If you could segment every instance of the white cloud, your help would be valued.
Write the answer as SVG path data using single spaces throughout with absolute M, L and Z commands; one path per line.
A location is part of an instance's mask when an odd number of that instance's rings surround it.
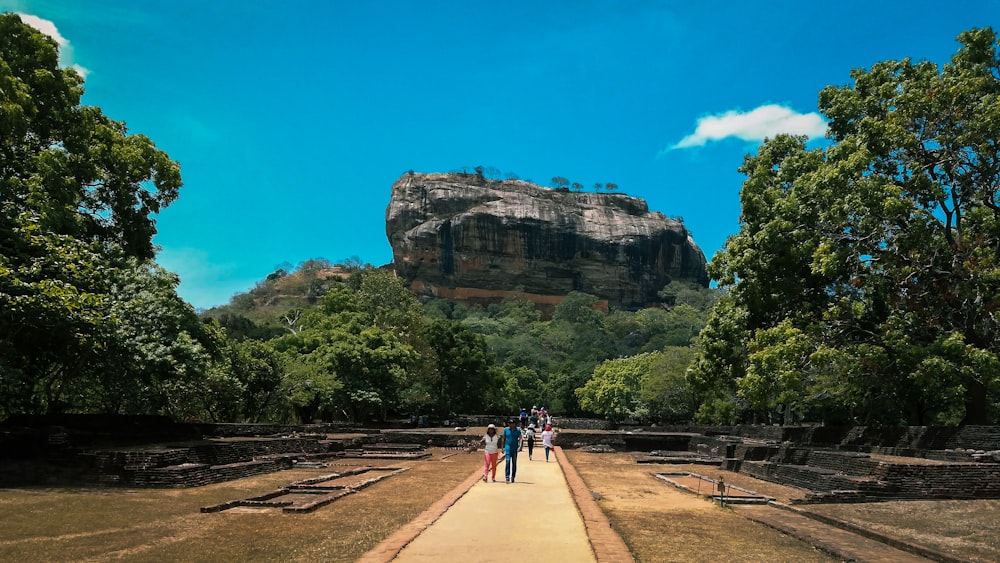
M 29 14 L 21 13 L 17 13 L 22 22 L 47 35 L 57 42 L 59 49 L 59 57 L 60 63 L 65 67 L 72 68 L 85 77 L 89 72 L 89 70 L 80 65 L 73 62 L 73 48 L 69 41 L 58 30 L 54 22 Z
M 732 110 L 719 114 L 706 116 L 698 119 L 695 132 L 685 137 L 680 141 L 666 150 L 703 146 L 710 141 L 718 141 L 726 138 L 733 137 L 746 141 L 760 141 L 781 133 L 806 136 L 811 139 L 822 137 L 826 134 L 827 125 L 819 113 L 800 114 L 789 108 L 774 104 L 759 106 L 748 112 Z

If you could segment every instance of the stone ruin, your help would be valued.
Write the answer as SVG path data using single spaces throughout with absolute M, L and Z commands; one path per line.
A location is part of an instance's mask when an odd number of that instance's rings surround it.
M 363 466 L 336 473 L 326 475 L 292 483 L 274 492 L 202 508 L 200 512 L 207 513 L 218 512 L 239 507 L 263 509 L 274 509 L 279 508 L 285 513 L 308 513 L 384 479 L 403 472 L 406 468 Z M 375 473 L 373 477 L 368 473 Z
M 684 427 L 682 432 L 638 432 L 622 437 L 623 446 L 633 451 L 641 444 L 656 443 L 669 446 L 636 460 L 641 463 L 700 463 L 742 473 L 760 479 L 808 490 L 803 502 L 863 502 L 896 499 L 975 499 L 1000 498 L 1000 427 L 971 426 L 954 428 L 914 427 L 902 428 L 840 427 L 768 427 L 738 426 L 723 428 Z
M 114 485 L 134 487 L 194 487 L 288 469 L 297 466 L 324 467 L 328 462 L 345 458 L 414 460 L 431 456 L 422 444 L 389 444 L 380 432 L 336 425 L 316 425 L 298 426 L 191 424 L 174 423 L 165 417 L 131 416 L 72 415 L 68 416 L 15 416 L 0 425 L 0 446 L 5 454 L 0 467 L 0 485 Z M 327 438 L 330 434 L 345 434 L 349 437 Z
M 421 459 L 429 456 L 428 446 L 474 452 L 478 436 L 443 428 L 376 430 L 333 424 L 294 426 L 232 424 L 178 424 L 162 417 L 104 417 L 95 414 L 61 417 L 15 417 L 0 425 L 0 447 L 5 454 L 0 464 L 0 485 L 97 484 L 142 487 L 192 487 L 296 467 L 321 467 L 344 459 Z M 856 502 L 898 499 L 971 499 L 1000 498 L 1000 427 L 970 426 L 953 428 L 791 427 L 742 425 L 726 427 L 666 426 L 604 431 L 595 428 L 591 420 L 577 431 L 572 420 L 561 420 L 557 443 L 564 448 L 585 448 L 594 452 L 627 451 L 648 453 L 636 459 L 639 463 L 698 464 L 740 472 L 753 477 L 808 490 L 802 502 Z
M 654 477 L 682 490 L 728 504 L 766 504 L 774 500 L 774 499 L 734 485 L 725 483 L 708 477 L 696 474 L 683 472 L 654 472 Z

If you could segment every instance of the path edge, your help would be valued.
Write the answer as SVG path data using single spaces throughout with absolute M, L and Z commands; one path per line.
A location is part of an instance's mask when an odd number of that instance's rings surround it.
M 582 478 L 565 455 L 560 446 L 554 446 L 556 460 L 570 489 L 571 495 L 582 518 L 596 560 L 601 563 L 634 563 L 635 560 L 621 536 L 615 531 L 610 522 L 595 500 Z
M 436 521 L 477 483 L 482 479 L 482 468 L 477 468 L 470 476 L 413 519 L 405 524 L 395 532 L 357 559 L 355 563 L 389 563 L 412 541 Z

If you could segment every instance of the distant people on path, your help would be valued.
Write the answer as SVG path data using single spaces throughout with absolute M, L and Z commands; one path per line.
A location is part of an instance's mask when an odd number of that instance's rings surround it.
M 522 438 L 527 428 L 529 417 L 526 409 L 522 407 L 519 416 L 520 427 L 522 434 Z M 519 451 L 523 450 L 524 444 L 522 440 L 519 449 Z
M 530 462 L 533 458 L 533 450 L 535 442 L 535 425 L 530 423 L 525 433 L 525 436 L 527 444 L 527 448 Z
M 554 447 L 552 442 L 553 438 L 553 432 L 551 426 L 547 425 L 542 433 L 542 442 L 545 449 L 545 454 L 546 462 L 550 461 L 549 460 L 549 454 L 550 450 Z
M 515 482 L 517 466 L 517 454 L 521 444 L 522 434 L 516 419 L 511 418 L 508 422 L 508 425 L 503 434 L 503 441 L 502 445 L 505 455 L 505 479 L 508 484 Z
M 498 433 L 495 424 L 489 424 L 487 428 L 486 433 L 481 440 L 485 445 L 484 454 L 484 468 L 483 481 L 487 482 L 488 475 L 492 468 L 492 481 L 495 482 L 501 437 Z

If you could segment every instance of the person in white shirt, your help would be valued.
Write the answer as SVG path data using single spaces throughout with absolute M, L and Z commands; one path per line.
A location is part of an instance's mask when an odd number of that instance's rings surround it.
M 554 447 L 552 443 L 553 437 L 553 433 L 552 429 L 550 425 L 546 425 L 545 429 L 542 433 L 542 442 L 545 448 L 545 453 L 546 463 L 549 459 L 549 454 L 550 450 Z
M 494 424 L 489 424 L 487 428 L 486 433 L 481 440 L 485 445 L 484 454 L 484 469 L 483 480 L 485 483 L 492 468 L 492 479 L 495 483 L 498 459 L 500 435 L 498 433 Z

